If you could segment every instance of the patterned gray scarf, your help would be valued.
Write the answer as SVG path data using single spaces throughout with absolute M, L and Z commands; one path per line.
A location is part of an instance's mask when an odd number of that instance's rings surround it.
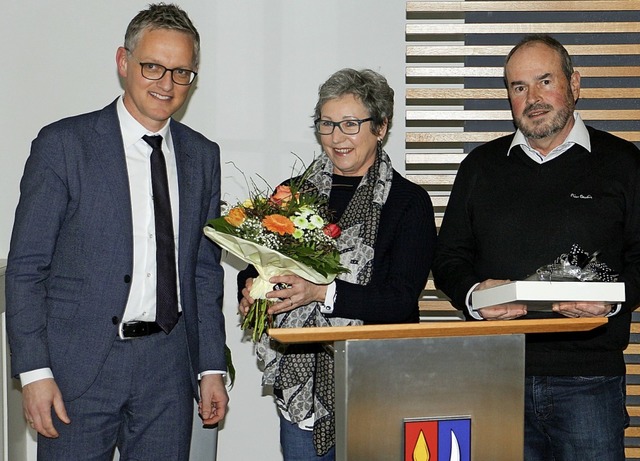
M 264 364 L 263 385 L 270 385 L 282 391 L 283 401 L 279 402 L 281 409 L 287 413 L 292 422 L 297 423 L 314 417 L 313 437 L 317 455 L 324 455 L 335 443 L 335 432 L 334 417 L 335 397 L 333 363 L 333 354 L 319 344 L 285 345 L 272 340 L 264 334 L 256 347 L 257 356 Z M 379 144 L 375 162 L 363 178 L 338 223 L 342 231 L 337 240 L 342 265 L 351 271 L 337 276 L 340 280 L 366 286 L 372 277 L 374 251 L 382 208 L 387 199 L 392 182 L 393 170 L 389 157 Z M 274 327 L 285 328 L 362 325 L 362 320 L 331 317 L 325 317 L 320 311 L 321 303 L 314 302 L 274 317 Z M 311 164 L 307 172 L 310 185 L 322 195 L 328 198 L 331 191 L 333 170 L 333 165 L 327 154 L 323 154 Z

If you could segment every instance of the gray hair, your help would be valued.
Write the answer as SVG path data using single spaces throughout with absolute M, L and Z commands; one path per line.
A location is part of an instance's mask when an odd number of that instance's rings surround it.
M 377 135 L 386 121 L 388 135 L 393 117 L 394 93 L 393 89 L 389 86 L 385 77 L 370 69 L 366 69 L 358 71 L 350 68 L 345 68 L 334 73 L 319 87 L 318 98 L 314 113 L 314 120 L 321 118 L 321 108 L 328 101 L 350 94 L 362 102 L 372 119 L 371 126 L 372 133 Z
M 157 3 L 149 5 L 148 9 L 140 11 L 131 21 L 128 26 L 125 34 L 124 47 L 127 51 L 132 52 L 136 47 L 142 34 L 146 30 L 151 30 L 164 29 L 173 30 L 185 33 L 191 36 L 193 40 L 193 64 L 196 69 L 199 65 L 200 39 L 199 33 L 184 10 L 174 4 Z
M 572 60 L 568 52 L 562 44 L 557 40 L 549 35 L 543 34 L 534 34 L 526 36 L 511 49 L 505 60 L 505 84 L 506 82 L 506 67 L 511 58 L 516 51 L 526 45 L 533 43 L 540 43 L 545 45 L 555 51 L 560 56 L 562 69 L 563 73 L 569 81 L 570 81 L 574 71 Z

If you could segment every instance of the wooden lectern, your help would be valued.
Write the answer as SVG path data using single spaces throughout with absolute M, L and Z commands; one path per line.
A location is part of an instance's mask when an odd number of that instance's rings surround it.
M 605 324 L 606 318 L 559 319 L 471 322 L 441 322 L 400 325 L 375 325 L 350 327 L 269 329 L 270 336 L 281 343 L 333 343 L 335 354 L 336 414 L 336 461 L 408 461 L 521 461 L 523 457 L 524 419 L 524 372 L 525 334 L 591 330 Z

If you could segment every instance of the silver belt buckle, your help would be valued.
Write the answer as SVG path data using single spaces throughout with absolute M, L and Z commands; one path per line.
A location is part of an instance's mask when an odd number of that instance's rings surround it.
M 124 322 L 120 322 L 119 324 L 118 331 L 118 335 L 121 340 L 129 340 L 133 339 L 132 337 L 128 337 L 124 336 L 123 327 Z

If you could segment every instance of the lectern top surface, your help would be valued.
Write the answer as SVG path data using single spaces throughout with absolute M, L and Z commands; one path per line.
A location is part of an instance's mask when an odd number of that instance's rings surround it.
M 282 343 L 298 343 L 329 342 L 353 339 L 378 339 L 436 337 L 489 335 L 524 334 L 582 331 L 589 331 L 607 323 L 607 318 L 591 318 L 528 319 L 524 320 L 484 321 L 461 321 L 408 324 L 393 324 L 335 327 L 291 328 L 271 328 L 268 333 L 271 337 Z

